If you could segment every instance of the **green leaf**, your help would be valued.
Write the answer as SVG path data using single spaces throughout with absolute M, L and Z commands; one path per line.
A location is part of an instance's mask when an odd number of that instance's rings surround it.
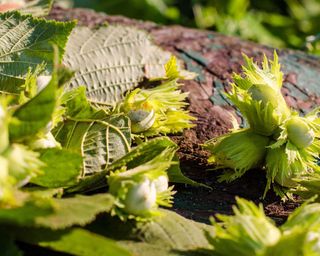
M 213 232 L 212 227 L 189 220 L 183 217 L 172 211 L 162 210 L 163 215 L 155 219 L 155 221 L 147 223 L 140 223 L 137 228 L 136 233 L 139 237 L 139 239 L 145 243 L 153 244 L 172 249 L 181 250 L 191 250 L 199 248 L 203 248 L 210 249 L 211 247 L 207 240 L 205 236 L 205 231 L 209 232 Z
M 116 161 L 109 167 L 109 171 L 117 170 L 124 166 L 127 166 L 127 169 L 132 169 L 138 166 L 151 160 L 157 156 L 163 151 L 171 148 L 176 150 L 178 147 L 174 142 L 167 137 L 159 137 L 154 139 L 153 139 L 143 143 L 137 146 L 124 156 Z
M 210 226 L 192 221 L 185 218 L 172 211 L 165 210 L 161 210 L 161 215 L 150 222 L 145 223 L 145 222 L 136 223 L 128 221 L 124 227 L 122 222 L 114 218 L 100 218 L 89 226 L 89 230 L 97 233 L 117 240 L 135 255 L 147 256 L 152 255 L 201 255 L 207 250 L 211 250 L 212 248 L 206 237 L 206 233 L 209 233 L 213 235 L 213 228 Z M 103 228 L 107 226 L 110 228 Z
M 109 166 L 110 164 L 124 155 L 130 150 L 131 138 L 129 119 L 123 115 L 113 115 L 100 120 L 84 119 L 66 121 L 58 131 L 56 137 L 63 147 L 73 150 L 84 156 L 83 172 L 83 176 L 95 173 L 100 172 Z
M 15 244 L 14 239 L 14 237 L 8 231 L 4 230 L 5 229 L 1 227 L 0 232 L 1 239 L 0 240 L 1 255 L 4 256 L 22 256 L 23 254 Z
M 65 65 L 76 71 L 75 77 L 71 82 L 70 88 L 77 87 L 83 85 L 87 85 L 87 95 L 90 101 L 98 105 L 112 105 L 122 99 L 125 92 L 134 88 L 146 77 L 164 77 L 164 65 L 170 57 L 169 53 L 162 50 L 153 44 L 146 32 L 130 27 L 118 26 L 107 26 L 92 30 L 86 27 L 77 27 L 71 35 L 67 45 L 64 60 Z
M 35 177 L 30 181 L 33 183 L 45 187 L 51 188 L 66 187 L 76 184 L 82 172 L 82 159 L 81 155 L 69 151 L 65 149 L 50 148 L 45 150 L 41 153 L 40 160 L 47 165 L 43 169 L 42 167 L 43 174 Z
M 23 205 L 19 207 L 13 208 L 7 208 L 9 209 L 1 208 L 0 211 L 0 223 L 1 225 L 8 224 L 12 224 L 22 226 L 31 226 L 36 225 L 36 222 L 38 218 L 44 217 L 48 216 L 53 213 L 53 211 L 52 206 L 50 202 L 40 202 L 30 201 L 28 202 L 27 202 Z
M 54 53 L 52 45 L 56 45 L 59 50 L 59 58 L 61 59 L 64 52 L 64 48 L 68 39 L 68 37 L 75 24 L 74 22 L 68 22 L 66 23 L 33 18 L 32 16 L 26 15 L 22 15 L 17 12 L 9 12 L 0 15 L 0 23 L 2 24 L 0 33 L 0 37 L 2 38 L 0 45 L 0 91 L 3 91 L 13 93 L 18 93 L 20 89 L 19 86 L 23 84 L 26 76 L 28 74 L 29 68 L 35 69 L 36 66 L 44 62 L 47 63 L 47 70 L 51 71 L 54 57 Z
M 171 249 L 165 248 L 162 246 L 156 245 L 152 245 L 145 243 L 141 242 L 125 241 L 121 241 L 119 244 L 126 248 L 128 250 L 134 254 L 132 255 L 147 256 L 151 255 L 154 256 L 204 256 L 208 256 L 213 255 L 211 250 L 205 249 L 183 250 Z
M 80 86 L 76 88 L 64 93 L 62 102 L 65 102 L 66 108 L 66 116 L 77 119 L 90 119 L 88 118 L 97 119 L 102 118 L 105 116 L 105 112 L 103 110 L 94 108 L 90 103 L 87 98 L 86 95 L 86 87 L 84 86 Z
M 167 171 L 169 179 L 170 182 L 177 183 L 181 183 L 190 185 L 195 186 L 201 186 L 209 189 L 213 189 L 211 187 L 206 185 L 202 183 L 199 183 L 185 176 L 182 172 L 180 168 L 179 159 L 177 155 L 175 155 L 173 159 L 175 162 L 176 160 L 176 164 L 171 165 L 171 166 Z
M 67 190 L 67 192 L 73 193 L 82 191 L 81 192 L 93 190 L 103 187 L 107 187 L 106 179 L 106 175 L 111 171 L 115 171 L 125 166 L 129 169 L 132 169 L 152 160 L 157 156 L 161 154 L 164 150 L 177 149 L 177 145 L 173 142 L 167 137 L 160 137 L 148 141 L 141 144 L 134 148 L 129 152 L 119 159 L 115 161 L 105 170 L 99 173 L 86 177 L 76 186 Z
M 49 248 L 56 251 L 68 253 L 72 255 L 91 256 L 130 256 L 131 254 L 126 250 L 116 243 L 116 241 L 103 237 L 80 228 L 74 228 L 74 229 L 59 231 L 55 231 L 44 229 L 21 229 L 16 231 L 18 239 L 27 243 L 35 244 L 45 248 Z
M 85 196 L 79 195 L 69 198 L 45 200 L 44 203 L 38 200 L 31 201 L 20 207 L 8 209 L 0 209 L 0 224 L 12 224 L 27 227 L 44 227 L 54 229 L 61 229 L 75 225 L 84 225 L 89 223 L 94 220 L 97 214 L 110 211 L 113 204 L 113 197 L 108 194 L 98 194 L 91 196 Z
M 110 211 L 113 204 L 113 197 L 108 194 L 96 194 L 91 196 L 77 195 L 75 197 L 58 199 L 53 199 L 54 213 L 44 217 L 40 217 L 36 219 L 35 226 L 42 227 L 47 227 L 53 229 L 61 229 L 75 225 L 79 225 L 83 226 L 91 222 L 95 219 L 97 214 Z
M 277 244 L 271 246 L 266 249 L 265 254 L 267 256 L 277 255 L 278 256 L 291 256 L 304 255 L 309 256 L 316 255 L 318 254 L 309 254 L 305 253 L 308 244 L 305 241 L 308 234 L 307 229 L 303 229 L 295 228 L 294 232 L 291 232 L 283 235 L 280 239 Z M 308 243 L 311 244 L 311 241 Z
M 233 207 L 234 216 L 221 215 L 217 215 L 217 219 L 223 223 L 216 222 L 212 219 L 216 234 L 210 240 L 213 245 L 217 255 L 238 255 L 240 256 L 263 255 L 267 247 L 273 246 L 278 243 L 278 242 L 281 237 L 281 232 L 274 224 L 271 219 L 267 218 L 263 210 L 262 205 L 256 206 L 253 202 L 247 201 L 244 199 L 237 198 L 237 207 Z
M 33 98 L 24 104 L 18 107 L 15 111 L 13 115 L 15 119 L 10 123 L 9 128 L 9 132 L 11 140 L 21 140 L 36 134 L 42 129 L 45 128 L 51 119 L 56 105 L 56 101 L 57 79 L 55 74 L 52 79 L 48 85 Z
M 179 147 L 171 140 L 167 137 L 162 136 L 145 142 L 141 144 L 134 148 L 129 152 L 122 157 L 115 161 L 104 171 L 91 176 L 87 177 L 80 181 L 78 185 L 67 190 L 69 193 L 89 191 L 104 187 L 106 186 L 106 176 L 109 172 L 118 170 L 125 166 L 129 169 L 132 169 L 150 161 L 159 155 L 166 150 L 168 151 L 172 150 L 172 155 Z M 186 177 L 182 173 L 177 163 L 173 163 L 171 167 L 167 171 L 169 178 L 171 182 L 183 183 L 192 185 L 197 186 L 203 186 L 208 187 L 203 184 L 197 183 Z M 174 160 L 178 160 L 175 156 Z

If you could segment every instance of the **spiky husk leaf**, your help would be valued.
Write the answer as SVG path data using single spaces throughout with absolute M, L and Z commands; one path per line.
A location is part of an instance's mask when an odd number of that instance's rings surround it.
M 293 187 L 297 186 L 295 179 L 300 176 L 316 171 L 320 171 L 320 167 L 316 164 L 315 160 L 319 153 L 320 147 L 319 141 L 316 141 L 307 148 L 299 149 L 289 142 L 279 147 L 275 148 L 268 148 L 268 151 L 266 159 L 266 167 L 268 183 L 266 189 L 269 189 L 271 183 L 275 181 L 282 186 L 289 187 Z
M 257 101 L 252 99 L 250 95 L 246 92 L 237 88 L 233 84 L 233 88 L 231 93 L 226 96 L 232 101 L 232 102 L 240 111 L 247 121 L 250 127 L 257 133 L 268 136 L 272 135 L 276 130 L 281 123 L 287 116 L 279 115 L 279 111 L 275 108 L 271 102 L 267 102 L 265 105 L 262 101 Z
M 218 220 L 223 223 L 216 223 L 212 218 L 212 223 L 215 228 L 215 236 L 210 240 L 214 247 L 214 251 L 219 255 L 238 255 L 240 256 L 263 255 L 267 247 L 275 245 L 279 240 L 281 236 L 281 233 L 271 220 L 265 216 L 262 205 L 258 207 L 252 202 L 247 201 L 243 199 L 237 198 L 237 207 L 233 206 L 234 216 L 221 215 L 217 215 Z
M 237 84 L 239 84 L 239 87 L 246 90 L 247 89 L 254 84 L 265 84 L 274 89 L 279 90 L 282 86 L 283 74 L 280 69 L 281 65 L 280 67 L 277 54 L 275 50 L 273 60 L 268 61 L 267 57 L 264 54 L 262 65 L 262 69 L 254 62 L 252 58 L 250 58 L 244 54 L 243 55 L 245 61 L 245 65 L 242 68 L 246 77 L 244 78 L 238 75 L 235 75 L 234 79 Z
M 166 70 L 166 75 L 163 79 L 164 81 L 161 85 L 148 89 L 136 89 L 126 95 L 124 102 L 120 104 L 120 110 L 125 113 L 128 114 L 132 122 L 131 126 L 133 133 L 139 133 L 147 137 L 162 134 L 175 133 L 182 132 L 184 129 L 193 127 L 191 121 L 196 119 L 194 117 L 190 116 L 188 111 L 183 109 L 188 105 L 185 101 L 189 93 L 182 93 L 179 88 L 180 84 L 177 82 L 179 78 L 186 78 L 177 67 L 176 59 L 173 56 L 165 66 Z
M 247 120 L 251 128 L 256 132 L 263 135 L 269 136 L 273 134 L 281 123 L 284 120 L 291 114 L 281 93 L 280 89 L 282 85 L 282 77 L 283 75 L 280 70 L 280 66 L 276 52 L 274 54 L 274 60 L 269 63 L 265 55 L 263 60 L 262 69 L 251 59 L 244 55 L 246 65 L 242 67 L 244 72 L 244 78 L 236 74 L 233 75 L 234 83 L 232 84 L 232 91 L 227 96 L 240 111 Z
M 317 124 L 318 119 L 316 115 L 317 111 L 312 113 L 311 113 L 305 117 L 299 117 L 298 114 L 293 112 L 291 117 L 284 122 L 280 127 L 280 132 L 276 142 L 275 140 L 269 147 L 266 159 L 266 164 L 268 183 L 266 189 L 269 189 L 271 183 L 275 181 L 282 186 L 293 188 L 297 186 L 297 181 L 307 180 L 312 176 L 316 177 L 311 173 L 318 172 L 320 169 L 316 162 L 320 152 L 319 127 Z M 311 178 L 313 184 L 315 179 Z
M 213 154 L 209 157 L 208 162 L 217 164 L 219 169 L 222 168 L 230 168 L 234 170 L 229 171 L 220 177 L 220 181 L 231 181 L 243 175 L 247 170 L 260 166 L 263 162 L 267 151 L 266 148 L 269 142 L 269 138 L 255 133 L 250 129 L 241 129 L 229 134 L 220 137 L 213 141 L 210 141 L 206 143 L 205 147 Z

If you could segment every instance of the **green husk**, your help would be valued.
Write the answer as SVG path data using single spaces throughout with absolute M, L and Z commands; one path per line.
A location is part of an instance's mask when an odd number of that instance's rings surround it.
M 213 255 L 226 256 L 234 255 L 241 256 L 314 256 L 319 255 L 320 251 L 319 241 L 320 243 L 320 223 L 319 221 L 320 207 L 319 203 L 308 204 L 304 204 L 293 212 L 285 223 L 278 228 L 271 219 L 265 216 L 262 205 L 258 207 L 252 202 L 237 198 L 237 207 L 233 206 L 234 216 L 217 215 L 218 223 L 212 220 L 215 230 L 214 235 L 208 235 L 209 241 L 214 247 Z
M 221 215 L 217 215 L 218 220 L 222 222 L 221 223 L 211 220 L 215 230 L 215 236 L 210 240 L 214 247 L 214 252 L 218 255 L 231 255 L 244 256 L 263 255 L 267 247 L 274 246 L 279 240 L 281 236 L 281 232 L 274 224 L 272 220 L 266 217 L 263 211 L 262 204 L 258 207 L 252 202 L 247 201 L 243 199 L 237 198 L 237 207 L 233 206 L 234 216 Z
M 292 117 L 286 122 L 286 126 L 288 137 L 289 140 L 298 148 L 305 148 L 311 145 L 314 140 L 314 133 L 312 129 L 308 126 L 307 119 L 299 117 Z
M 214 144 L 209 141 L 206 145 L 212 144 L 211 147 L 206 146 L 212 154 L 207 161 L 219 165 L 215 168 L 232 168 L 220 177 L 220 181 L 229 181 L 238 178 L 249 169 L 259 167 L 265 167 L 267 180 L 265 194 L 274 182 L 281 186 L 276 189 L 285 191 L 289 188 L 294 188 L 298 186 L 297 179 L 301 176 L 305 177 L 311 173 L 319 171 L 319 166 L 315 163 L 320 151 L 320 127 L 319 108 L 311 112 L 304 117 L 300 117 L 297 113 L 289 109 L 281 93 L 282 81 L 283 74 L 280 70 L 280 65 L 275 51 L 273 61 L 268 61 L 265 55 L 261 68 L 251 59 L 244 55 L 245 63 L 243 67 L 243 77 L 237 74 L 233 75 L 234 83 L 231 84 L 231 91 L 226 95 L 231 101 L 240 111 L 247 121 L 248 127 L 243 129 L 237 129 L 228 135 L 224 135 L 216 139 Z M 250 136 L 241 136 L 244 130 L 250 131 Z
M 261 70 L 253 60 L 244 55 L 246 63 L 243 67 L 244 77 L 234 74 L 234 83 L 232 83 L 232 91 L 227 96 L 240 111 L 247 120 L 251 128 L 257 133 L 268 136 L 272 135 L 283 121 L 290 116 L 290 111 L 282 95 L 280 90 L 282 86 L 282 74 L 280 71 L 280 66 L 278 63 L 278 57 L 275 51 L 274 56 L 274 60 L 269 63 L 265 55 Z
M 266 148 L 269 142 L 269 138 L 260 135 L 255 133 L 249 129 L 241 129 L 229 134 L 220 137 L 215 141 L 210 141 L 205 144 L 205 148 L 206 148 L 211 152 L 212 156 L 208 160 L 209 163 L 214 163 L 218 165 L 217 169 L 218 168 L 230 168 L 234 171 L 225 172 L 220 178 L 219 181 L 231 181 L 243 175 L 247 170 L 261 166 L 265 158 L 267 150 Z

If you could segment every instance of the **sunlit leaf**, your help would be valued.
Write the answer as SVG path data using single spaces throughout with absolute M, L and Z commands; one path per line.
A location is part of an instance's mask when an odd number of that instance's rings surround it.
M 29 15 L 22 15 L 17 12 L 9 12 L 0 15 L 0 20 L 1 24 L 0 35 L 1 39 L 0 44 L 0 91 L 16 93 L 20 90 L 19 86 L 23 84 L 26 76 L 30 68 L 35 69 L 36 66 L 44 62 L 47 63 L 47 70 L 51 71 L 54 56 L 53 45 L 58 47 L 60 59 L 64 52 L 64 48 L 68 39 L 68 36 L 75 25 L 74 21 L 65 23 L 53 21 L 49 21 L 42 19 L 36 19 Z
M 148 35 L 144 32 L 131 27 L 117 26 L 105 26 L 94 30 L 84 27 L 78 27 L 72 33 L 67 45 L 64 60 L 64 64 L 76 71 L 75 77 L 71 82 L 70 88 L 77 87 L 83 85 L 87 85 L 87 95 L 90 101 L 98 105 L 111 105 L 122 99 L 125 92 L 135 87 L 146 77 L 164 77 L 164 65 L 171 55 L 153 44 Z

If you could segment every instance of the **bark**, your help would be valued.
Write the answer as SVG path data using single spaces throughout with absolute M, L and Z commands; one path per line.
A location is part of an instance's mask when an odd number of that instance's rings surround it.
M 63 21 L 77 19 L 79 25 L 83 25 L 93 27 L 107 22 L 133 26 L 146 30 L 152 35 L 156 44 L 171 52 L 182 60 L 188 70 L 196 72 L 200 75 L 195 79 L 184 83 L 183 90 L 189 92 L 190 111 L 197 119 L 195 128 L 185 131 L 183 135 L 171 137 L 180 145 L 180 156 L 182 170 L 190 177 L 213 187 L 212 191 L 202 188 L 196 188 L 181 186 L 177 186 L 178 190 L 175 202 L 175 210 L 187 217 L 202 221 L 208 221 L 208 216 L 218 213 L 231 213 L 231 206 L 234 202 L 235 195 L 263 203 L 267 214 L 280 222 L 298 205 L 294 203 L 283 203 L 270 192 L 265 200 L 261 200 L 265 184 L 264 174 L 262 170 L 253 170 L 239 180 L 229 184 L 221 184 L 216 181 L 219 171 L 207 171 L 208 167 L 206 160 L 208 155 L 206 151 L 202 150 L 200 145 L 209 139 L 227 132 L 231 125 L 229 113 L 236 115 L 241 122 L 241 116 L 225 98 L 223 92 L 227 90 L 233 72 L 240 72 L 241 64 L 243 64 L 242 52 L 260 62 L 264 53 L 271 58 L 274 50 L 270 47 L 208 31 L 204 31 L 177 26 L 161 26 L 150 22 L 146 22 L 130 19 L 120 16 L 111 16 L 84 9 L 74 9 L 66 10 L 59 8 L 54 8 L 49 17 L 55 19 Z M 298 51 L 286 50 L 277 50 L 284 74 L 284 82 L 283 93 L 287 102 L 290 106 L 303 114 L 316 106 L 320 106 L 320 79 L 318 79 L 320 72 L 320 63 L 318 58 Z

